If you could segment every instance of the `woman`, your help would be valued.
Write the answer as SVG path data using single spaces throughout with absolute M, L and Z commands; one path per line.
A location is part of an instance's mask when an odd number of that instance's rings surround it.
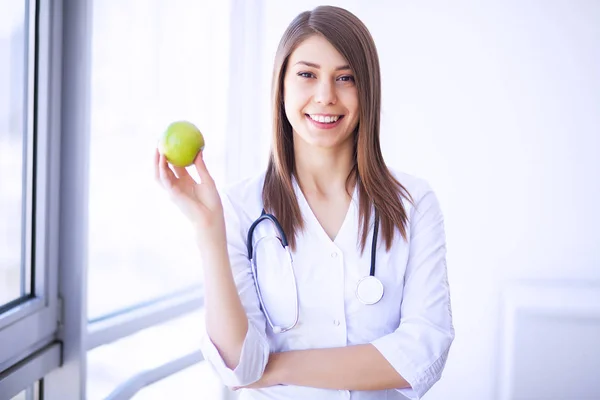
M 446 270 L 443 218 L 436 196 L 425 181 L 386 167 L 380 150 L 379 129 L 381 89 L 379 64 L 375 45 L 366 27 L 352 13 L 337 7 L 320 7 L 299 15 L 287 29 L 277 50 L 273 80 L 274 143 L 266 172 L 218 191 L 200 154 L 194 162 L 202 183 L 196 184 L 184 169 L 171 167 L 157 151 L 157 177 L 195 227 L 204 267 L 206 334 L 202 344 L 203 353 L 227 386 L 243 389 L 243 399 L 351 399 L 420 399 L 441 376 L 454 335 Z M 263 212 L 274 216 L 273 220 L 264 219 L 251 226 Z M 282 245 L 288 240 L 292 264 Z M 256 262 L 256 275 L 253 271 L 251 259 Z M 275 222 L 279 222 L 282 232 L 276 230 Z

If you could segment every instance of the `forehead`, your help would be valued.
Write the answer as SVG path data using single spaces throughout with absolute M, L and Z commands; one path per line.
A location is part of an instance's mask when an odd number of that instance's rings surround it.
M 320 35 L 313 35 L 306 39 L 294 50 L 290 56 L 290 64 L 293 65 L 300 61 L 305 61 L 321 65 L 323 67 L 330 67 L 334 68 L 343 65 L 347 64 L 347 61 L 329 41 Z

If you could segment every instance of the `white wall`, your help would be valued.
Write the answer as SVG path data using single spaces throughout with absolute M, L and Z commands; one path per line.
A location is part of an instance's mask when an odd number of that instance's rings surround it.
M 600 237 L 597 232 L 600 221 L 600 163 L 600 1 L 579 1 L 421 2 L 381 1 L 331 1 L 357 14 L 371 30 L 379 50 L 383 77 L 382 143 L 387 163 L 428 180 L 438 192 L 446 217 L 449 272 L 457 337 L 442 380 L 429 392 L 428 399 L 473 399 L 518 398 L 517 393 L 544 399 L 545 393 L 600 396 L 600 387 L 576 387 L 596 382 L 597 370 L 584 369 L 561 380 L 539 382 L 537 373 L 560 380 L 561 355 L 552 359 L 552 345 L 528 353 L 527 341 L 540 337 L 548 326 L 528 322 L 512 337 L 505 328 L 517 323 L 518 310 L 503 317 L 502 294 L 508 290 L 506 310 L 536 300 L 540 289 L 558 288 L 547 296 L 576 303 L 569 310 L 595 309 L 589 329 L 576 337 L 588 339 L 575 343 L 566 331 L 563 345 L 574 346 L 569 364 L 592 366 L 585 350 L 597 344 L 588 333 L 598 331 L 600 298 Z M 266 158 L 270 137 L 269 91 L 272 63 L 278 40 L 289 22 L 301 11 L 318 6 L 318 1 L 290 2 L 264 0 L 263 41 L 256 45 L 262 57 L 259 103 L 250 104 L 262 118 L 256 133 L 261 139 L 254 157 Z M 529 370 L 519 369 L 518 373 L 532 376 L 516 383 L 508 378 L 518 372 L 502 361 L 506 358 L 518 363 L 548 352 L 553 370 L 543 370 L 545 360 L 534 362 Z M 514 306 L 510 289 L 517 284 L 521 289 L 518 305 Z M 570 296 L 581 287 L 588 287 L 586 293 L 575 300 Z M 579 325 L 570 332 L 574 335 L 588 325 Z M 564 326 L 565 321 L 559 318 L 553 326 Z

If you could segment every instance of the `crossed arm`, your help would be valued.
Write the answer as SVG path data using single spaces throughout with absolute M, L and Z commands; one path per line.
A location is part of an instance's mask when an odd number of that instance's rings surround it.
M 269 358 L 261 379 L 243 388 L 260 388 L 278 385 L 299 386 L 339 390 L 358 390 L 411 389 L 411 384 L 396 371 L 402 371 L 412 383 L 412 389 L 421 397 L 440 377 L 454 336 L 445 259 L 445 239 L 442 214 L 435 194 L 426 186 L 415 207 L 415 212 L 411 221 L 410 257 L 406 267 L 401 313 L 404 324 L 394 332 L 377 339 L 379 345 L 365 344 L 336 348 L 300 350 L 269 354 L 268 347 L 263 344 L 262 352 L 250 351 L 250 361 L 260 360 L 260 368 L 265 364 L 265 357 Z M 245 310 L 241 305 L 241 300 L 236 302 L 236 315 L 231 314 L 231 324 L 223 322 L 223 313 L 234 309 L 223 302 L 214 302 L 222 312 L 212 314 L 216 318 L 212 327 L 227 327 L 224 335 L 215 335 L 214 345 L 207 350 L 222 353 L 214 357 L 219 362 L 224 361 L 229 382 L 251 382 L 262 372 L 255 368 L 249 369 L 241 368 L 239 373 L 234 371 L 241 360 L 241 354 L 249 325 L 240 326 L 234 331 L 239 334 L 231 338 L 227 347 L 223 338 L 229 338 L 233 323 L 247 322 L 244 313 L 253 312 L 248 318 L 254 317 L 260 322 L 260 309 L 257 299 L 253 298 L 254 287 L 247 271 L 247 262 L 242 234 L 238 242 L 231 242 L 230 246 L 235 257 L 230 265 L 240 267 L 234 270 L 240 279 L 237 288 L 233 284 L 229 286 L 231 298 L 237 298 L 234 294 L 248 293 Z M 239 231 L 239 223 L 235 223 L 229 231 Z M 381 354 L 380 349 L 387 349 L 386 358 Z M 237 222 L 232 216 L 229 221 Z M 256 368 L 256 362 L 250 362 Z M 218 291 L 221 295 L 226 291 Z
M 280 384 L 287 385 L 305 386 L 319 388 L 345 390 L 380 390 L 398 388 L 410 388 L 408 382 L 401 376 L 395 370 L 374 346 L 370 344 L 365 344 L 338 348 L 316 349 L 272 353 L 262 378 L 258 381 L 242 388 L 261 388 Z

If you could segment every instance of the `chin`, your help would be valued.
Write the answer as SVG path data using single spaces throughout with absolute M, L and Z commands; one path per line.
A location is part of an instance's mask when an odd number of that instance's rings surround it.
M 308 135 L 302 135 L 301 138 L 305 143 L 312 147 L 316 147 L 325 149 L 329 149 L 341 146 L 348 141 L 349 137 L 343 137 L 339 135 L 333 134 L 326 134 L 310 132 Z

